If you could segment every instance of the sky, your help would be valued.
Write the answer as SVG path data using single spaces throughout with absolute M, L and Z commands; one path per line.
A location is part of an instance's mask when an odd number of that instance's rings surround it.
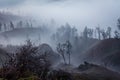
M 59 24 L 65 24 L 67 22 L 72 25 L 77 27 L 79 29 L 83 28 L 84 26 L 88 26 L 94 28 L 98 26 L 99 25 L 103 28 L 109 26 L 115 29 L 116 27 L 117 20 L 120 16 L 120 0 L 0 0 L 0 8 L 2 9 L 6 9 L 4 8 L 10 9 L 14 11 L 20 11 L 22 15 L 23 13 L 27 15 L 27 16 L 31 16 L 39 20 L 40 20 L 45 23 L 45 22 L 49 22 L 52 18 L 53 19 Z

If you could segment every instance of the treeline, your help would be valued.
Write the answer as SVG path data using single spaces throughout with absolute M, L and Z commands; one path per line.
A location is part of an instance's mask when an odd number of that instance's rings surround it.
M 56 51 L 60 54 L 63 60 L 64 65 L 65 64 L 69 64 L 70 66 L 71 62 L 71 58 L 78 56 L 78 53 L 82 53 L 88 49 L 92 45 L 96 42 L 101 40 L 113 38 L 119 39 L 120 37 L 120 19 L 118 19 L 117 24 L 117 30 L 114 31 L 111 27 L 107 27 L 106 29 L 102 29 L 100 26 L 93 29 L 94 28 L 90 28 L 86 26 L 83 30 L 84 31 L 78 32 L 79 31 L 75 28 L 77 27 L 72 27 L 71 25 L 67 23 L 68 24 L 63 25 L 57 29 L 55 33 L 52 36 L 52 41 L 56 44 L 57 44 L 56 48 L 57 47 Z
M 0 69 L 0 79 L 3 80 L 73 80 L 70 73 L 60 70 L 55 70 L 52 68 L 52 64 L 48 59 L 48 54 L 44 53 L 45 54 L 40 54 L 42 53 L 38 52 L 39 46 L 35 46 L 30 40 L 27 40 L 26 44 L 20 47 L 16 53 L 10 54 L 8 54 L 9 58 L 4 62 L 6 63 L 3 63 Z
M 118 29 L 114 31 L 111 27 L 107 27 L 106 29 L 103 29 L 99 26 L 93 29 L 94 28 L 90 28 L 86 26 L 83 31 L 79 32 L 78 31 L 76 28 L 77 27 L 72 27 L 71 25 L 67 23 L 68 24 L 63 25 L 59 28 L 57 29 L 56 33 L 53 34 L 52 37 L 53 40 L 63 42 L 67 40 L 69 40 L 74 41 L 77 37 L 78 39 L 78 37 L 83 39 L 86 40 L 91 38 L 100 40 L 112 38 L 120 38 L 120 19 L 118 19 L 117 22 L 117 26 L 116 26 Z
M 2 32 L 16 29 L 17 28 L 27 28 L 25 27 L 29 28 L 33 27 L 33 21 L 29 20 L 23 21 L 25 20 L 22 20 L 18 21 L 14 22 L 16 21 L 10 21 L 5 23 L 1 22 L 0 23 L 0 32 Z
M 62 41 L 65 40 L 70 40 L 74 38 L 79 37 L 86 39 L 91 38 L 99 39 L 100 40 L 105 39 L 112 38 L 116 36 L 116 35 L 115 33 L 113 37 L 112 34 L 112 28 L 111 27 L 107 27 L 106 31 L 105 29 L 101 29 L 100 27 L 96 27 L 95 29 L 89 28 L 86 26 L 82 32 L 81 30 L 80 34 L 77 29 L 74 27 L 72 27 L 68 24 L 64 25 L 66 26 L 60 26 L 62 27 L 58 28 L 56 33 L 54 34 L 52 35 L 54 36 L 52 36 L 55 41 L 56 39 L 56 41 L 61 39 Z

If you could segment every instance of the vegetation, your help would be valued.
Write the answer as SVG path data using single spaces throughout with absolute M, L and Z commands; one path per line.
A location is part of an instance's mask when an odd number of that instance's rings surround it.
M 52 42 L 59 44 L 57 46 L 55 45 L 57 54 L 58 53 L 62 58 L 64 62 L 61 65 L 61 62 L 56 63 L 57 65 L 53 65 L 48 58 L 49 56 L 50 58 L 49 54 L 54 53 L 51 48 L 47 50 L 48 45 L 44 43 L 44 48 L 42 49 L 38 49 L 43 46 L 36 45 L 31 42 L 31 40 L 27 40 L 25 44 L 23 45 L 12 47 L 14 46 L 8 46 L 5 48 L 2 46 L 0 50 L 1 51 L 0 53 L 6 53 L 8 57 L 7 58 L 9 59 L 4 60 L 4 63 L 2 59 L 1 60 L 2 65 L 0 68 L 0 80 L 120 80 L 120 74 L 116 72 L 110 70 L 106 68 L 108 66 L 112 64 L 112 65 L 116 65 L 118 66 L 120 55 L 119 57 L 120 42 L 119 44 L 120 32 L 120 19 L 118 19 L 118 23 L 117 24 L 118 30 L 115 31 L 114 38 L 112 35 L 112 28 L 110 27 L 105 28 L 107 29 L 101 29 L 100 26 L 96 27 L 95 29 L 89 28 L 86 26 L 83 31 L 79 34 L 76 28 L 67 23 L 64 25 L 58 28 L 56 32 L 52 34 Z M 1 23 L 0 21 L 0 32 L 5 32 L 11 30 L 11 31 L 17 29 L 23 28 L 24 29 L 25 27 L 33 29 L 33 24 L 30 20 L 26 21 L 21 20 L 17 22 L 10 21 L 7 23 Z M 77 52 L 77 57 L 74 58 L 79 58 L 83 57 L 86 59 L 83 59 L 84 64 L 82 64 L 81 65 L 79 60 L 79 65 L 78 67 L 74 67 L 72 63 L 72 56 L 73 58 Z M 91 61 L 91 63 L 93 58 L 94 62 L 98 62 L 102 61 L 104 62 L 99 63 L 103 65 L 98 65 L 90 63 L 88 62 Z M 47 31 L 46 27 L 41 27 L 40 30 L 46 33 Z M 16 48 L 14 47 L 18 48 L 18 51 L 15 48 L 13 54 L 11 47 Z M 31 31 L 27 33 L 28 35 L 33 32 L 31 32 Z M 39 40 L 41 39 L 41 35 L 39 35 Z M 55 67 L 59 65 L 60 69 Z M 9 37 L 5 35 L 4 35 L 3 36 L 7 38 Z M 95 42 L 99 42 L 96 45 Z M 6 50 L 9 48 L 10 51 Z M 101 67 L 104 65 L 106 67 Z M 1 50 L 4 49 L 3 51 Z M 88 55 L 87 53 L 88 50 Z M 86 54 L 81 54 L 84 53 Z
M 72 63 L 70 62 L 71 56 L 71 50 L 72 46 L 70 42 L 68 41 L 65 42 L 67 43 L 61 44 L 59 43 L 57 47 L 57 49 L 58 53 L 62 56 L 65 64 L 68 64 L 70 65 Z M 68 61 L 69 59 L 68 63 L 66 61 L 66 55 L 65 57 L 66 53 L 68 56 Z
M 30 75 L 34 75 L 38 76 L 42 79 L 45 79 L 45 76 L 49 70 L 50 66 L 50 63 L 47 61 L 46 56 L 45 54 L 41 55 L 37 55 L 37 53 L 36 55 L 38 47 L 34 46 L 33 45 L 30 41 L 29 39 L 26 44 L 27 45 L 23 45 L 16 54 L 11 55 L 10 58 L 4 65 L 1 69 L 0 76 L 4 78 L 10 80 L 8 79 L 14 80 L 18 79 L 22 77 L 24 78 L 25 77 L 29 77 Z

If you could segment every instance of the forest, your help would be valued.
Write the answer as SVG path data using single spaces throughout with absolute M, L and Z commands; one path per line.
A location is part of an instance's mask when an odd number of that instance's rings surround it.
M 60 0 L 4 0 L 0 0 L 0 80 L 120 80 L 120 14 L 120 1 L 118 0 Z
M 102 29 L 100 25 L 96 26 L 98 27 L 92 28 L 88 26 L 85 26 L 83 30 L 78 30 L 75 25 L 74 27 L 68 23 L 59 26 L 52 20 L 50 24 L 46 23 L 47 24 L 42 24 L 36 20 L 32 18 L 33 19 L 25 17 L 26 18 L 10 13 L 0 12 L 0 80 L 120 80 L 120 18 L 116 19 L 116 30 L 109 26 Z M 56 29 L 51 28 L 56 26 Z

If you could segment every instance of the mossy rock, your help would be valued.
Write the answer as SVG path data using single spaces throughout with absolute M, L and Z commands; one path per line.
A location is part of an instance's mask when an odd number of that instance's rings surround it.
M 73 73 L 74 80 L 91 80 L 93 79 L 89 79 L 88 75 L 87 74 L 83 74 L 75 73 L 74 75 Z
M 1 80 L 5 80 L 7 79 L 1 78 L 0 79 Z
M 29 76 L 31 77 L 23 78 L 17 79 L 20 80 L 39 80 L 37 76 Z

